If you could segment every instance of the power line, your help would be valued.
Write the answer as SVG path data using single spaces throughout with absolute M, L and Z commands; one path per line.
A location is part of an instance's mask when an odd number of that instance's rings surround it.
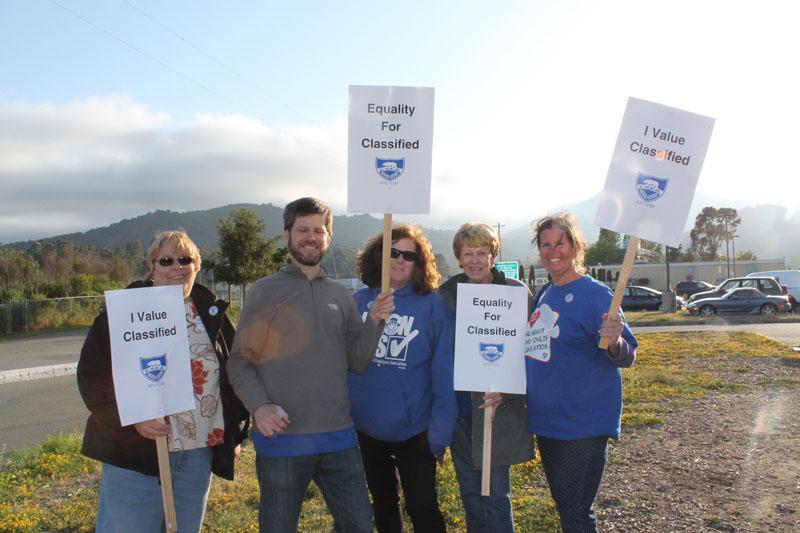
M 103 33 L 128 47 L 136 52 L 166 69 L 174 74 L 243 112 L 247 115 L 258 117 L 267 125 L 289 138 L 302 145 L 309 146 L 290 134 L 285 130 L 272 123 L 261 118 L 258 114 L 251 111 L 247 108 L 229 99 L 198 81 L 181 72 L 168 64 L 134 45 L 130 42 L 120 37 L 65 6 L 56 0 L 48 0 L 53 4 L 97 30 Z M 343 163 L 339 157 L 333 153 L 328 153 L 328 155 L 338 162 Z M 324 149 L 316 149 L 321 152 L 328 152 Z
M 143 16 L 170 34 L 208 59 L 212 61 L 242 81 L 254 88 L 261 93 L 307 122 L 313 122 L 309 118 L 291 107 L 253 81 L 245 77 L 234 70 L 221 61 L 203 50 L 193 43 L 134 4 L 128 0 L 120 0 Z

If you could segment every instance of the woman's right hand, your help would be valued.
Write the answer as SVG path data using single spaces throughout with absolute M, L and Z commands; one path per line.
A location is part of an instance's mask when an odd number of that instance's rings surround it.
M 158 437 L 165 437 L 169 435 L 170 431 L 170 427 L 166 417 L 161 419 L 152 419 L 134 424 L 134 428 L 142 437 L 150 439 L 155 439 Z

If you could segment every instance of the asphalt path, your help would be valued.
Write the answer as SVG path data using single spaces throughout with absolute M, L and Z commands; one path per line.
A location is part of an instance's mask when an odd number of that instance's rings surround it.
M 0 342 L 0 456 L 5 451 L 35 444 L 41 441 L 45 436 L 62 432 L 82 431 L 88 413 L 78 393 L 74 374 L 74 370 L 87 329 Z M 634 327 L 634 333 L 685 331 L 749 331 L 762 334 L 793 346 L 800 345 L 800 323 L 777 323 L 721 326 L 676 326 Z

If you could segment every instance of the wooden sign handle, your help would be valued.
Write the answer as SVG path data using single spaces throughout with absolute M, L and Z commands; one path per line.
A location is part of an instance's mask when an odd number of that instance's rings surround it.
M 484 419 L 483 438 L 482 476 L 481 481 L 481 496 L 489 496 L 490 492 L 491 464 L 493 418 L 495 408 L 494 404 L 485 407 Z
M 391 245 L 392 223 L 392 214 L 387 212 L 384 216 L 383 239 L 382 259 L 381 282 L 381 292 L 384 293 L 390 290 L 390 279 Z M 381 317 L 385 319 L 387 317 Z
M 166 436 L 156 437 L 157 454 L 160 477 L 166 529 L 167 533 L 176 533 L 177 529 L 176 516 L 174 504 L 167 440 Z
M 616 315 L 619 310 L 627 283 L 632 269 L 637 249 L 640 241 L 639 237 L 631 236 L 628 242 L 628 245 L 617 283 L 612 301 L 608 311 L 608 317 Z M 607 338 L 600 338 L 599 347 L 604 350 L 608 348 L 609 342 Z

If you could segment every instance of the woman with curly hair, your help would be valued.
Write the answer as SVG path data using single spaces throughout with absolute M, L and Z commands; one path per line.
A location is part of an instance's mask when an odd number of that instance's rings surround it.
M 365 373 L 349 375 L 351 411 L 357 430 L 377 528 L 380 533 L 403 531 L 399 492 L 401 484 L 405 495 L 406 508 L 416 532 L 445 532 L 444 521 L 439 508 L 436 490 L 436 460 L 441 457 L 451 440 L 457 415 L 456 401 L 453 386 L 453 317 L 447 305 L 436 291 L 440 278 L 430 243 L 418 227 L 404 224 L 393 227 L 391 238 L 390 286 L 394 292 L 395 311 L 387 320 L 373 360 Z M 366 318 L 368 309 L 380 292 L 383 234 L 371 238 L 357 260 L 361 279 L 368 287 L 355 293 L 356 305 Z

